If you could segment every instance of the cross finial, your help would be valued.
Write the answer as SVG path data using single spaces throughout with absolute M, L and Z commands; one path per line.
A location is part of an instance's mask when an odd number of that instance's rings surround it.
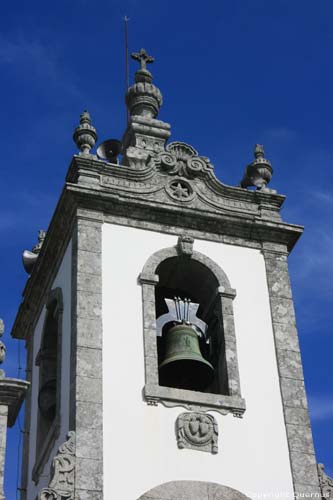
M 139 61 L 141 65 L 141 71 L 146 71 L 147 69 L 146 67 L 147 63 L 153 63 L 154 61 L 154 57 L 148 55 L 145 49 L 144 48 L 140 48 L 142 49 L 137 53 L 132 53 L 131 55 L 132 59 Z

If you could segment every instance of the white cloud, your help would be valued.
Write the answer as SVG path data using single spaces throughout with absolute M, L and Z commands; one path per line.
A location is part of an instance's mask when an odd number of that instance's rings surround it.
M 45 84 L 46 82 L 74 96 L 81 96 L 80 90 L 71 77 L 61 64 L 61 55 L 54 47 L 46 46 L 36 39 L 29 39 L 21 34 L 11 38 L 6 38 L 0 34 L 0 65 L 11 66 L 21 73 L 25 79 L 32 79 L 37 83 Z
M 309 407 L 311 419 L 314 421 L 319 421 L 333 419 L 333 395 L 331 396 L 309 396 Z

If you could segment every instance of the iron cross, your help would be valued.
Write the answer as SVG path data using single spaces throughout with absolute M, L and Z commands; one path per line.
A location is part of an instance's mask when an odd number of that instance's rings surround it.
M 133 59 L 139 61 L 141 65 L 141 70 L 145 70 L 147 69 L 146 66 L 147 63 L 153 63 L 154 61 L 154 57 L 148 55 L 145 49 L 144 48 L 140 48 L 142 49 L 137 53 L 132 53 L 131 56 Z

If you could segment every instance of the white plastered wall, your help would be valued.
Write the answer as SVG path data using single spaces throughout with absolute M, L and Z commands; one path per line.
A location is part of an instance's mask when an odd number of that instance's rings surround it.
M 185 409 L 147 406 L 142 397 L 144 382 L 144 365 L 141 288 L 136 279 L 150 255 L 161 249 L 176 245 L 176 236 L 104 223 L 103 230 L 102 264 L 103 280 L 103 379 L 104 499 L 121 498 L 125 500 L 136 500 L 145 492 L 162 483 L 177 480 L 196 480 L 214 482 L 234 488 L 254 498 L 265 493 L 280 494 L 280 498 L 293 498 L 293 489 L 276 360 L 264 261 L 259 250 L 199 240 L 194 242 L 194 249 L 213 259 L 226 273 L 237 295 L 234 301 L 234 315 L 242 396 L 246 399 L 247 408 L 243 420 L 213 412 L 219 427 L 219 451 L 217 455 L 186 449 L 178 450 L 175 433 L 175 420 Z
M 54 456 L 60 444 L 66 440 L 66 435 L 69 429 L 69 400 L 70 378 L 70 343 L 71 321 L 71 279 L 72 245 L 70 241 L 50 290 L 60 287 L 63 295 L 62 340 L 61 365 L 62 370 L 61 377 L 61 423 L 60 434 L 51 451 L 49 459 L 45 465 L 37 487 L 34 484 L 32 480 L 32 471 L 35 463 L 36 455 L 36 437 L 38 417 L 38 409 L 39 367 L 34 364 L 40 347 L 46 310 L 44 306 L 39 318 L 34 332 L 32 377 L 31 386 L 32 393 L 31 416 L 31 423 L 29 441 L 28 484 L 27 500 L 35 500 L 37 495 L 43 487 L 48 485 L 51 464 Z

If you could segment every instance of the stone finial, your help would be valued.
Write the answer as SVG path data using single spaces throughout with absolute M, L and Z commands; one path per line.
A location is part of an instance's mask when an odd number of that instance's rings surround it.
M 131 116 L 140 116 L 148 118 L 155 118 L 157 115 L 162 104 L 162 96 L 160 90 L 152 84 L 152 74 L 147 69 L 147 64 L 153 62 L 154 58 L 147 54 L 146 50 L 142 48 L 139 52 L 131 54 L 131 57 L 135 60 L 140 62 L 140 67 L 135 74 L 135 84 L 129 88 L 126 95 L 126 103 Z
M 46 231 L 44 230 L 39 230 L 38 235 L 38 241 L 31 251 L 27 250 L 24 251 L 22 255 L 23 265 L 25 270 L 29 275 L 32 271 L 36 261 L 37 261 L 38 256 L 43 244 L 44 240 L 46 236 Z
M 267 184 L 270 182 L 273 172 L 271 164 L 264 156 L 264 149 L 263 145 L 256 144 L 254 148 L 254 160 L 246 167 L 244 176 L 241 182 L 241 187 L 246 188 L 250 186 L 254 186 L 258 189 L 265 189 Z
M 90 153 L 90 151 L 94 146 L 97 140 L 97 135 L 96 130 L 91 123 L 91 119 L 90 115 L 88 111 L 84 111 L 80 116 L 80 124 L 75 130 L 73 135 L 73 139 L 81 153 L 86 155 Z

